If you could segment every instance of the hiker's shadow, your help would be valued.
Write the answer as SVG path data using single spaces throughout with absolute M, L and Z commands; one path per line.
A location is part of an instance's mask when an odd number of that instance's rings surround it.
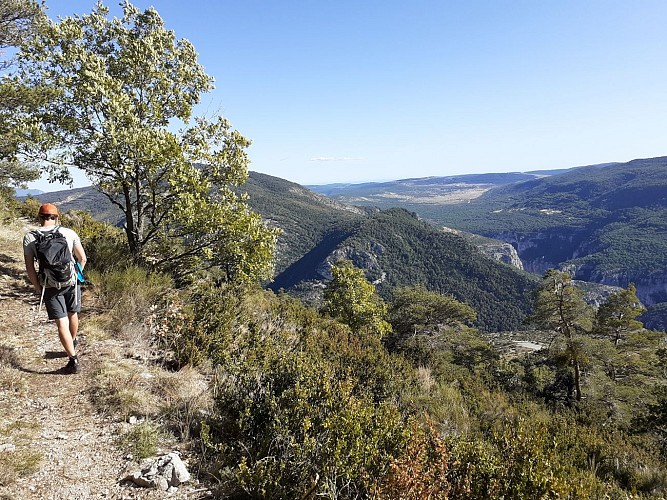
M 45 371 L 25 367 L 16 361 L 11 363 L 14 368 L 22 372 L 27 373 L 38 375 L 64 375 L 65 373 L 64 367 L 52 370 L 43 370 Z M 67 357 L 67 354 L 62 351 L 46 351 L 43 359 L 56 359 L 60 358 Z
M 53 370 L 48 370 L 42 371 L 24 367 L 20 365 L 16 365 L 14 368 L 22 372 L 31 374 L 40 375 L 53 375 L 64 374 L 64 368 L 60 368 Z
M 67 357 L 67 354 L 63 351 L 46 351 L 44 357 L 44 359 L 55 359 Z

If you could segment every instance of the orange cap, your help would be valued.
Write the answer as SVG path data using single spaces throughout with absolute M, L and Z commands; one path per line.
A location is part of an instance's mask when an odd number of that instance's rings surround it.
M 44 204 L 42 204 L 39 209 L 39 215 L 58 215 L 58 209 L 55 205 L 48 203 Z

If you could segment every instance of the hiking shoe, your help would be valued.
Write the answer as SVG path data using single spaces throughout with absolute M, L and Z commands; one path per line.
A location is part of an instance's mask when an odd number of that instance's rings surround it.
M 74 357 L 70 357 L 67 365 L 63 369 L 66 374 L 76 374 L 80 372 L 80 364 L 77 357 L 75 355 Z

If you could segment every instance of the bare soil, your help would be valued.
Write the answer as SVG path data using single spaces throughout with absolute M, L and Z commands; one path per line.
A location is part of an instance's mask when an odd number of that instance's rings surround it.
M 76 499 L 99 498 L 126 499 L 201 498 L 208 493 L 196 481 L 171 493 L 139 488 L 121 481 L 130 473 L 140 470 L 143 465 L 122 449 L 118 439 L 131 424 L 120 420 L 117 416 L 100 414 L 92 403 L 89 389 L 95 367 L 123 349 L 122 339 L 107 339 L 95 341 L 87 336 L 87 321 L 92 313 L 86 310 L 86 295 L 84 291 L 80 328 L 80 342 L 78 352 L 83 370 L 77 375 L 66 375 L 61 372 L 68 359 L 60 344 L 55 326 L 47 317 L 44 309 L 38 314 L 39 297 L 34 293 L 25 276 L 21 240 L 28 226 L 2 224 L 0 231 L 0 470 L 0 499 Z M 177 444 L 166 441 L 159 444 L 163 453 L 171 451 Z M 182 456 L 187 464 L 187 453 Z

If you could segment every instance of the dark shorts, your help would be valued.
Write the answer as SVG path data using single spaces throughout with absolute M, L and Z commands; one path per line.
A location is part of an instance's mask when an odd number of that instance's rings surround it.
M 48 314 L 48 318 L 52 320 L 66 317 L 70 313 L 76 313 L 80 312 L 81 306 L 81 300 L 80 287 L 77 285 L 72 286 L 59 289 L 49 287 L 44 290 L 44 302 Z

